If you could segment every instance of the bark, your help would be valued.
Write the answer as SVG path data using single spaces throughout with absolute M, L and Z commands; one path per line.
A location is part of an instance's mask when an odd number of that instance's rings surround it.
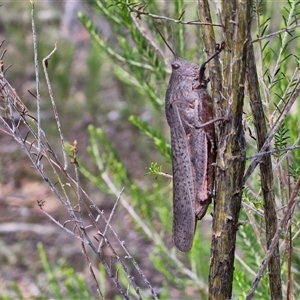
M 216 196 L 213 220 L 213 232 L 211 250 L 211 262 L 209 280 L 209 299 L 230 299 L 232 294 L 232 287 L 234 268 L 234 258 L 236 238 L 236 234 L 238 227 L 238 220 L 241 204 L 242 196 L 243 176 L 245 168 L 245 143 L 242 119 L 244 96 L 248 42 L 250 27 L 250 13 L 252 1 L 241 0 L 229 1 L 223 0 L 221 16 L 224 27 L 223 32 L 223 38 L 226 44 L 223 56 L 223 77 L 222 84 L 212 78 L 213 84 L 213 94 L 216 100 L 216 111 L 217 117 L 226 117 L 227 121 L 221 123 L 217 131 L 218 140 L 218 148 L 216 174 Z M 207 22 L 210 18 L 208 2 L 198 0 L 200 20 Z M 203 27 L 203 37 L 206 49 L 210 49 L 214 37 L 208 28 Z M 214 71 L 218 74 L 218 68 Z

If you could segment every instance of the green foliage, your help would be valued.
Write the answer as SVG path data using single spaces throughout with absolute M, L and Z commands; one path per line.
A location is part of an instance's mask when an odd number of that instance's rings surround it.
M 201 230 L 198 227 L 194 238 L 194 243 L 192 248 L 188 253 L 188 259 L 191 266 L 191 268 L 195 274 L 197 274 L 199 278 L 208 278 L 209 272 L 209 265 L 202 262 L 209 261 L 210 257 L 210 249 L 208 246 L 210 238 L 210 234 L 211 234 L 210 230 L 205 229 L 206 226 L 202 226 L 205 228 Z M 198 254 L 201 253 L 201 255 Z
M 155 175 L 160 173 L 162 168 L 162 166 L 158 166 L 158 164 L 157 163 L 153 163 L 153 161 L 148 169 L 149 171 L 145 174 L 148 175 Z
M 265 94 L 267 105 L 274 105 L 279 112 L 281 111 L 286 99 L 290 94 L 299 75 L 299 69 L 298 58 L 293 52 L 299 36 L 299 29 L 297 28 L 292 30 L 279 33 L 274 38 L 260 41 L 258 46 L 261 50 L 262 65 L 261 67 L 265 89 L 262 89 L 262 95 Z M 296 20 L 298 20 L 299 2 L 295 1 L 286 3 L 282 8 L 281 12 L 282 16 L 282 22 L 281 27 L 278 24 L 278 20 L 270 17 L 270 15 L 265 12 L 273 10 L 271 3 L 260 1 L 255 1 L 254 11 L 256 14 L 256 22 L 258 26 L 258 37 L 269 34 L 272 27 L 276 23 L 276 27 L 280 28 L 293 26 Z M 268 90 L 268 94 L 266 94 L 266 87 Z M 274 12 L 278 14 L 278 11 Z
M 88 292 L 88 288 L 83 275 L 78 273 L 72 268 L 66 265 L 64 262 L 60 261 L 55 264 L 51 264 L 48 259 L 43 246 L 40 242 L 37 246 L 44 273 L 46 275 L 44 283 L 39 287 L 42 292 L 38 299 L 48 299 L 52 298 L 57 299 L 72 299 L 76 300 L 87 299 L 96 299 Z M 12 285 L 12 290 L 16 296 L 0 295 L 1 299 L 13 300 L 14 299 L 26 299 L 20 290 L 17 283 L 13 282 Z M 40 280 L 35 280 L 38 282 Z
M 132 180 L 118 156 L 115 150 L 106 137 L 102 129 L 89 125 L 90 142 L 91 144 L 88 150 L 88 152 L 96 165 L 99 173 L 94 174 L 83 165 L 81 165 L 80 170 L 89 180 L 97 185 L 102 191 L 110 194 L 114 194 L 124 186 L 128 189 L 126 191 L 130 196 L 131 202 L 137 213 L 145 217 L 145 221 L 147 221 L 147 226 L 155 232 L 156 228 L 152 225 L 155 219 L 159 219 L 161 208 L 164 208 L 166 204 L 163 192 L 154 183 L 151 190 L 139 188 L 136 182 Z M 141 203 L 141 199 L 148 199 L 148 200 Z M 170 214 L 168 214 L 167 219 L 170 218 Z
M 252 223 L 246 222 L 239 227 L 237 240 L 238 258 L 236 261 L 234 277 L 234 295 L 239 299 L 244 299 L 247 292 L 244 287 L 250 286 L 256 274 L 256 270 L 259 268 L 264 257 L 264 253 L 262 249 L 262 245 L 265 244 L 265 232 L 263 226 L 263 215 L 261 214 L 262 210 L 260 210 L 260 213 L 255 213 L 255 210 L 251 209 L 245 205 L 241 212 L 240 220 L 247 220 L 249 214 L 253 218 Z M 259 287 L 255 293 L 255 297 L 262 299 L 268 299 L 269 292 L 268 281 L 268 276 L 265 274 L 261 280 Z M 246 191 L 245 196 L 250 195 Z M 256 227 L 255 229 L 251 226 L 252 224 Z
M 285 126 L 285 124 L 283 124 L 279 129 L 276 134 L 275 137 L 275 149 L 278 150 L 282 149 L 286 147 L 287 147 L 288 142 L 287 142 L 289 138 L 289 131 Z M 283 155 L 283 153 L 276 154 L 274 155 L 279 157 Z
M 155 145 L 164 157 L 171 159 L 171 149 L 170 144 L 166 142 L 159 131 L 155 129 L 145 122 L 143 121 L 139 118 L 134 116 L 130 116 L 129 120 L 146 135 L 152 139 Z
M 197 290 L 197 294 L 206 298 L 210 251 L 210 224 L 205 217 L 205 227 L 201 231 L 197 228 L 194 245 L 191 251 L 183 257 L 171 248 L 171 191 L 168 179 L 162 177 L 164 166 L 153 160 L 146 173 L 157 176 L 151 178 L 153 184 L 141 185 L 137 180 L 130 176 L 124 165 L 101 128 L 89 126 L 90 139 L 89 154 L 97 168 L 94 172 L 82 165 L 80 169 L 85 176 L 105 193 L 114 194 L 124 186 L 126 187 L 126 197 L 143 222 L 143 226 L 134 218 L 137 231 L 154 245 L 150 255 L 151 264 L 164 276 L 163 290 L 162 295 L 168 299 L 168 292 L 173 285 L 185 295 L 185 290 L 192 287 Z M 97 45 L 110 60 L 116 76 L 131 89 L 139 94 L 134 99 L 134 105 L 144 105 L 149 112 L 149 102 L 152 106 L 151 119 L 156 112 L 163 119 L 162 107 L 166 86 L 167 69 L 153 44 L 162 47 L 163 43 L 159 37 L 155 40 L 156 33 L 151 19 L 145 17 L 146 30 L 140 30 L 137 23 L 138 15 L 132 12 L 134 3 L 127 1 L 105 1 L 95 0 L 91 5 L 97 13 L 108 21 L 115 35 L 115 38 L 105 38 L 92 22 L 83 13 L 79 14 L 80 19 Z M 262 81 L 261 92 L 266 112 L 266 119 L 270 120 L 270 127 L 284 109 L 287 100 L 294 88 L 299 75 L 299 58 L 294 52 L 298 41 L 299 29 L 281 32 L 269 39 L 263 39 L 254 43 L 259 57 L 257 63 L 259 75 Z M 240 220 L 246 220 L 239 228 L 236 250 L 240 258 L 237 262 L 234 277 L 234 296 L 243 300 L 265 255 L 265 236 L 262 195 L 260 189 L 260 181 L 255 178 L 244 190 L 244 210 L 242 210 Z M 299 2 L 287 2 L 282 9 L 282 23 L 278 24 L 272 4 L 264 1 L 255 1 L 254 9 L 256 26 L 256 31 L 253 35 L 253 39 L 262 37 L 274 31 L 274 23 L 277 28 L 292 26 L 298 18 Z M 171 157 L 170 145 L 164 136 L 164 132 L 160 126 L 144 120 L 141 116 L 131 115 L 129 121 L 137 127 L 145 137 L 150 138 L 161 156 L 169 162 Z M 188 47 L 189 41 L 187 33 L 193 30 L 186 26 L 174 25 L 173 30 L 175 49 L 182 57 L 198 62 L 200 54 L 201 42 L 196 39 L 197 48 Z M 177 20 L 185 7 L 184 1 L 172 1 L 171 9 L 163 8 L 158 1 L 142 1 L 141 4 L 148 4 L 144 11 L 167 16 Z M 275 149 L 281 149 L 289 146 L 290 140 L 296 141 L 298 134 L 295 118 L 289 116 L 285 122 L 293 122 L 294 126 L 282 126 L 275 136 Z M 268 276 L 265 274 L 255 295 L 260 299 L 268 299 Z M 299 174 L 298 162 L 291 169 L 291 175 L 296 179 Z M 255 139 L 250 139 L 247 146 L 251 153 L 256 148 Z M 246 120 L 250 123 L 252 119 L 249 110 L 246 110 Z M 285 272 L 284 262 L 281 272 Z M 159 30 L 166 36 L 164 29 Z
M 295 184 L 297 180 L 300 175 L 300 166 L 298 164 L 294 164 L 296 165 L 291 166 L 289 175 L 293 178 L 293 180 L 294 184 Z
M 47 281 L 49 282 L 49 287 L 50 291 L 54 296 L 57 299 L 62 299 L 62 295 L 60 289 L 58 281 L 58 278 L 55 277 L 54 273 L 51 268 L 46 256 L 46 254 L 44 251 L 42 244 L 38 244 L 38 247 L 39 253 L 43 267 L 44 270 L 47 277 Z
M 18 299 L 22 300 L 25 299 L 17 284 L 18 283 L 13 282 L 12 285 L 12 289 L 15 293 Z M 3 296 L 7 299 L 12 299 L 8 296 Z
M 83 24 L 89 32 L 94 40 L 101 49 L 105 51 L 110 58 L 114 68 L 115 75 L 122 81 L 136 88 L 141 96 L 147 96 L 147 99 L 151 101 L 154 107 L 158 108 L 162 106 L 162 101 L 160 97 L 157 97 L 157 93 L 155 87 L 155 83 L 153 80 L 154 75 L 158 76 L 159 78 L 164 79 L 166 75 L 165 69 L 162 63 L 158 58 L 155 50 L 147 45 L 143 37 L 136 28 L 132 22 L 130 15 L 126 9 L 118 10 L 118 12 L 120 19 L 116 20 L 116 15 L 115 6 L 111 6 L 107 9 L 105 8 L 103 3 L 99 1 L 95 1 L 95 5 L 108 17 L 112 25 L 117 23 L 116 31 L 119 49 L 116 51 L 114 46 L 108 44 L 105 38 L 101 36 L 96 27 L 84 14 L 80 13 L 79 17 Z M 129 30 L 134 41 L 137 44 L 135 48 L 131 46 L 129 38 L 124 38 L 124 31 L 125 27 Z M 129 68 L 127 70 L 119 65 L 124 64 Z M 118 22 L 123 21 L 121 26 Z M 140 52 L 136 50 L 140 48 Z
M 47 278 L 48 286 L 49 288 L 44 292 L 52 296 L 56 299 L 67 299 L 65 298 L 74 299 L 93 299 L 93 297 L 88 293 L 88 289 L 83 275 L 79 275 L 73 268 L 67 267 L 64 263 L 60 262 L 55 266 L 51 266 L 48 260 L 42 244 L 38 242 L 38 249 L 43 268 Z
M 102 96 L 101 92 L 99 88 L 99 82 L 102 82 L 104 77 L 103 64 L 105 57 L 101 52 L 99 53 L 98 49 L 93 43 L 86 61 L 88 72 L 87 81 L 86 79 L 87 84 L 85 90 L 85 94 L 87 101 L 87 107 L 92 116 L 96 116 Z M 101 95 L 97 97 L 97 95 Z
M 248 187 L 245 187 L 243 191 L 243 202 L 250 205 L 251 206 L 256 208 L 257 209 L 262 209 L 263 207 L 263 202 L 261 198 L 262 197 L 255 198 L 251 193 Z

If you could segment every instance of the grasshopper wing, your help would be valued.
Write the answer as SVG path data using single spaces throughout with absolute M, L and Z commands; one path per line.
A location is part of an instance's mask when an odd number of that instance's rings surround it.
M 197 221 L 203 218 L 211 201 L 211 194 L 209 190 L 208 183 L 208 142 L 205 130 L 201 128 L 199 129 L 194 128 L 191 132 L 189 142 L 189 146 L 191 150 L 191 159 L 194 177 L 195 177 L 194 183 L 195 189 L 195 210 Z
M 171 130 L 172 161 L 173 169 L 173 240 L 177 249 L 183 252 L 188 252 L 191 248 L 193 243 L 195 228 L 195 224 L 196 220 L 195 215 L 195 202 L 194 187 L 192 169 L 190 154 L 188 147 L 187 137 L 182 124 L 178 109 L 175 103 L 174 103 L 168 107 L 169 111 L 168 112 L 172 126 L 170 126 Z

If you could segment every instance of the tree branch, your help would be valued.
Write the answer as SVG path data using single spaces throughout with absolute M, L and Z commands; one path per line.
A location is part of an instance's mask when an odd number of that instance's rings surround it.
M 267 128 L 265 120 L 264 111 L 260 93 L 258 78 L 256 68 L 253 44 L 250 44 L 248 49 L 247 70 L 247 83 L 249 94 L 250 104 L 256 133 L 257 145 L 258 150 L 262 148 L 267 135 Z M 274 236 L 277 229 L 277 218 L 275 202 L 273 174 L 271 156 L 269 153 L 261 157 L 260 171 L 261 183 L 264 205 L 264 214 L 266 225 L 265 231 L 266 231 L 267 248 L 269 249 L 271 241 Z M 270 260 L 268 265 L 269 273 L 269 282 L 271 297 L 273 299 L 282 299 L 282 289 L 280 261 L 279 244 L 277 243 L 274 247 L 274 253 Z M 266 149 L 268 152 L 269 148 Z

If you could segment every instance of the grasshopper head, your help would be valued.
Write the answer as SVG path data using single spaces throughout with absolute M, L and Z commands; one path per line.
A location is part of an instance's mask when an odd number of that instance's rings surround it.
M 189 77 L 193 77 L 194 79 L 198 79 L 199 77 L 199 73 L 200 67 L 196 64 L 177 57 L 178 58 L 175 58 L 171 65 L 172 67 L 172 75 L 179 76 Z

